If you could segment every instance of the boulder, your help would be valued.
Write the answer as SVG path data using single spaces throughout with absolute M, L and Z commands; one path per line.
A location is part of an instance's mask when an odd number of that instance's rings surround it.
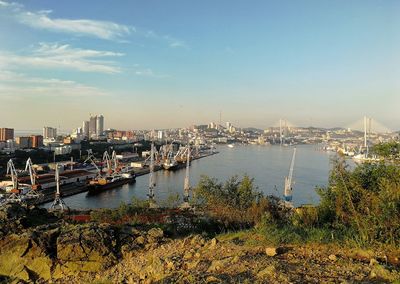
M 68 275 L 76 275 L 80 272 L 96 272 L 111 266 L 116 263 L 117 258 L 116 243 L 116 238 L 114 229 L 110 225 L 102 224 L 86 224 L 88 225 L 70 226 L 62 230 L 57 240 L 57 257 L 59 262 L 54 277 L 59 278 Z
M 36 232 L 26 232 L 18 235 L 14 234 L 9 235 L 0 241 L 0 275 L 10 276 L 25 281 L 36 281 L 40 279 L 48 281 L 51 277 L 51 269 L 53 261 L 49 253 L 53 235 L 51 233 L 47 234 L 40 234 Z

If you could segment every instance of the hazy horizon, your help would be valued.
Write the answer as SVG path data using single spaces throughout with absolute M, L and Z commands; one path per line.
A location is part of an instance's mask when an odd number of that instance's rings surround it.
M 392 130 L 400 130 L 398 110 L 400 103 L 400 1 L 206 1 L 195 2 L 182 0 L 164 1 L 126 1 L 110 2 L 88 1 L 10 1 L 0 0 L 0 127 L 40 130 L 44 126 L 60 127 L 65 130 L 80 127 L 90 114 L 104 114 L 106 128 L 127 129 L 169 129 L 218 121 L 222 110 L 222 122 L 229 121 L 239 127 L 255 127 L 263 129 L 276 124 L 279 118 L 285 118 L 295 126 L 348 127 L 357 124 L 365 114 Z

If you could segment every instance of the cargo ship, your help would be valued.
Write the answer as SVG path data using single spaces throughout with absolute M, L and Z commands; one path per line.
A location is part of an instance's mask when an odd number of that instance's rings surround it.
M 134 174 L 127 173 L 124 173 L 120 174 L 114 174 L 106 176 L 101 176 L 93 179 L 89 181 L 88 186 L 88 193 L 90 194 L 94 194 L 115 188 L 123 185 L 128 183 L 132 183 L 136 181 L 135 176 Z

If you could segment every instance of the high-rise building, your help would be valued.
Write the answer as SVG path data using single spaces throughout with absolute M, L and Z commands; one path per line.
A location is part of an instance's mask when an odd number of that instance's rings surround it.
M 96 118 L 96 132 L 97 136 L 99 136 L 103 134 L 104 130 L 104 116 L 102 115 L 98 115 Z
M 10 140 L 14 139 L 14 129 L 10 128 L 0 128 L 0 141 L 6 141 L 12 139 Z
M 89 137 L 89 121 L 83 121 L 82 130 L 83 136 L 87 138 Z
M 96 135 L 97 123 L 97 116 L 90 116 L 89 125 L 89 136 L 91 137 L 92 135 Z
M 31 147 L 34 148 L 38 148 L 43 147 L 43 136 L 41 135 L 32 135 L 31 138 Z
M 32 141 L 31 137 L 16 137 L 16 142 L 18 145 L 20 149 L 31 148 L 32 146 Z
M 43 127 L 43 138 L 47 139 L 54 138 L 54 139 L 57 138 L 57 129 L 52 127 Z

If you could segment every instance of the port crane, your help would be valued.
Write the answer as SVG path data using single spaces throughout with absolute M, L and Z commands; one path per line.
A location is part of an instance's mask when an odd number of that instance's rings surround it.
M 190 156 L 191 152 L 189 144 L 187 147 L 188 151 L 187 152 L 186 169 L 186 172 L 184 182 L 184 192 L 183 203 L 181 206 L 181 208 L 190 208 L 189 201 L 190 184 Z
M 40 188 L 40 184 L 37 181 L 37 174 L 34 168 L 33 169 L 33 164 L 31 158 L 28 158 L 27 163 L 26 161 L 25 171 L 28 171 L 30 176 L 31 184 L 31 186 L 29 190 L 26 194 L 26 196 L 30 198 L 34 198 L 39 199 L 43 197 L 43 194 L 39 193 L 38 190 Z
M 107 171 L 110 175 L 111 174 L 113 170 L 112 169 L 111 160 L 107 150 L 103 154 L 103 159 L 102 157 L 103 163 L 103 164 L 106 163 L 107 167 Z
M 296 154 L 296 148 L 294 148 L 293 154 L 289 171 L 289 175 L 286 177 L 285 178 L 284 197 L 285 201 L 290 202 L 291 202 L 292 198 L 292 181 L 294 166 Z
M 88 156 L 84 162 L 85 163 L 90 162 L 96 169 L 98 176 L 101 176 L 101 171 L 97 165 L 94 160 L 96 158 L 93 155 L 92 151 L 91 150 L 87 150 L 88 154 Z
M 113 170 L 114 172 L 119 171 L 118 164 L 118 159 L 117 159 L 115 150 L 113 150 L 111 158 L 113 163 Z
M 55 174 L 56 188 L 55 198 L 50 208 L 50 210 L 54 211 L 58 210 L 62 212 L 67 211 L 69 211 L 69 208 L 61 197 L 60 185 L 59 166 L 60 165 L 56 164 Z
M 154 178 L 154 159 L 155 153 L 154 149 L 154 145 L 152 142 L 151 146 L 150 157 L 150 164 L 149 171 L 150 169 L 149 176 L 149 192 L 148 190 L 149 205 L 150 207 L 155 208 L 156 206 L 154 198 L 154 189 L 156 185 Z
M 11 194 L 7 196 L 6 201 L 7 202 L 13 203 L 16 202 L 22 202 L 23 200 L 20 195 L 21 192 L 19 188 L 18 178 L 18 174 L 17 173 L 13 162 L 11 158 L 7 163 L 7 169 L 6 174 L 11 176 L 12 182 L 12 189 L 10 190 Z

